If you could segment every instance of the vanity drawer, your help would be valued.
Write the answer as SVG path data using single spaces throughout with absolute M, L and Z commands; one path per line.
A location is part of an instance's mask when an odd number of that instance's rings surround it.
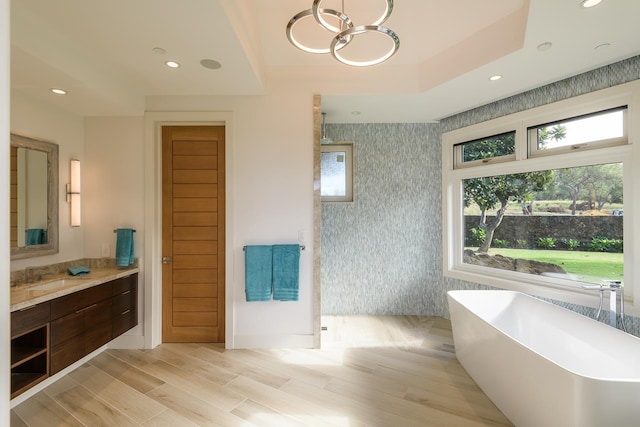
M 13 337 L 36 327 L 47 323 L 50 321 L 51 313 L 50 302 L 46 302 L 25 308 L 11 313 L 11 336 Z
M 122 334 L 137 325 L 137 290 L 134 288 L 113 297 L 112 312 L 112 333 L 114 338 Z
M 111 283 L 105 283 L 58 298 L 51 302 L 51 318 L 56 319 L 65 315 L 90 306 L 111 297 Z
M 112 281 L 112 295 L 115 296 L 127 291 L 137 288 L 137 277 L 138 277 L 137 273 L 130 276 L 120 278 Z

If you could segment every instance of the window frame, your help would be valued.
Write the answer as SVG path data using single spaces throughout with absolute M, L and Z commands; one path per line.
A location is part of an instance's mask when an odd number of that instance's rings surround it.
M 489 135 L 481 138 L 460 143 L 453 146 L 454 154 L 454 165 L 456 169 L 467 167 L 472 167 L 484 164 L 506 162 L 515 160 L 516 156 L 515 152 L 511 154 L 469 161 L 465 162 L 464 159 L 464 145 L 479 142 L 488 139 L 510 134 L 516 134 L 515 130 L 511 130 L 493 135 Z
M 619 145 L 624 145 L 628 143 L 628 106 L 624 105 L 616 107 L 575 116 L 568 117 L 551 122 L 538 124 L 527 128 L 528 145 L 528 157 L 552 156 L 577 150 L 585 151 L 583 150 L 599 149 Z M 611 138 L 546 149 L 542 150 L 538 148 L 537 139 L 537 130 L 542 127 L 550 126 L 574 120 L 585 119 L 589 117 L 596 117 L 603 114 L 615 112 L 616 111 L 623 111 L 623 128 L 625 132 L 622 137 Z
M 323 153 L 328 152 L 345 152 L 345 184 L 346 194 L 343 196 L 328 196 L 322 195 L 322 187 L 321 190 L 321 202 L 344 203 L 349 203 L 354 201 L 353 188 L 354 165 L 353 152 L 353 142 L 333 142 L 335 143 L 321 145 L 321 158 Z M 321 169 L 320 174 L 322 183 L 322 171 Z
M 633 135 L 640 130 L 640 80 L 622 85 L 524 111 L 444 133 L 442 137 L 442 170 L 443 272 L 444 276 L 499 288 L 514 290 L 571 303 L 596 307 L 597 296 L 581 288 L 582 283 L 462 263 L 462 255 L 464 247 L 464 211 L 462 181 L 470 178 L 608 163 L 622 162 L 624 171 L 623 179 L 625 206 L 624 240 L 632 243 L 625 245 L 624 260 L 624 282 L 626 286 L 625 300 L 631 304 L 627 314 L 640 315 L 640 308 L 634 305 L 640 298 L 640 280 L 634 280 L 636 273 L 634 266 L 640 264 L 640 250 L 634 251 L 632 242 L 640 242 L 640 221 L 634 220 L 634 212 L 640 212 L 640 187 L 632 184 L 640 181 L 640 169 L 632 166 L 640 161 L 640 149 L 634 149 Z M 559 121 L 567 117 L 575 117 L 623 106 L 627 105 L 626 126 L 628 139 L 625 144 L 612 146 L 605 144 L 601 147 L 585 150 L 554 151 L 553 155 L 529 156 L 528 140 L 529 128 Z M 515 128 L 515 159 L 502 162 L 489 162 L 463 167 L 456 166 L 454 146 L 504 132 Z M 537 146 L 537 134 L 534 141 Z

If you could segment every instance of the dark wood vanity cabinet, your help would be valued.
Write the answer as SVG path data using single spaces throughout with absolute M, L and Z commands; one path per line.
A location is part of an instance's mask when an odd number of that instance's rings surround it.
M 134 274 L 67 295 L 53 300 L 11 313 L 11 399 L 39 382 L 58 372 L 137 325 L 137 298 L 138 274 Z
M 121 278 L 112 282 L 112 324 L 112 337 L 114 338 L 122 334 L 137 325 L 138 318 L 137 313 L 137 274 L 130 276 Z
M 111 282 L 103 284 L 56 299 L 52 301 L 51 332 L 51 362 L 50 369 L 52 374 L 56 373 L 108 342 L 112 339 L 111 310 L 112 289 Z
M 11 382 L 10 389 L 12 398 L 45 379 L 49 376 L 49 331 L 50 303 L 46 302 L 17 311 L 11 313 Z
M 137 273 L 56 299 L 51 302 L 51 364 L 50 369 L 52 374 L 56 373 L 137 325 Z

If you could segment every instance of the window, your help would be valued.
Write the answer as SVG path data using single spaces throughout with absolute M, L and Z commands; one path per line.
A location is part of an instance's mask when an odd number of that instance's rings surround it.
M 505 133 L 459 144 L 454 147 L 455 153 L 455 161 L 456 167 L 462 167 L 473 166 L 482 163 L 487 163 L 491 161 L 502 161 L 513 160 L 515 157 L 515 131 Z
M 328 144 L 321 146 L 321 200 L 324 202 L 353 202 L 353 148 L 352 144 Z
M 564 295 L 583 294 L 582 286 L 610 279 L 622 280 L 634 291 L 626 293 L 627 297 L 640 295 L 640 286 L 633 285 L 634 260 L 633 245 L 624 246 L 625 236 L 629 242 L 639 239 L 638 227 L 625 227 L 625 221 L 633 221 L 634 198 L 639 194 L 631 183 L 640 179 L 640 169 L 631 166 L 638 157 L 628 136 L 634 134 L 628 128 L 632 122 L 634 90 L 640 94 L 640 83 L 633 83 L 507 116 L 443 134 L 443 265 L 445 276 L 501 288 L 519 290 L 557 299 Z M 499 130 L 515 129 L 512 133 Z
M 464 263 L 523 273 L 597 284 L 605 280 L 623 280 L 623 218 L 617 214 L 623 210 L 623 163 L 604 164 L 466 179 L 462 180 L 464 199 Z
M 626 116 L 627 106 L 623 106 L 582 116 L 531 127 L 528 130 L 530 156 L 553 154 L 561 151 L 582 150 L 622 144 L 627 143 L 626 122 Z

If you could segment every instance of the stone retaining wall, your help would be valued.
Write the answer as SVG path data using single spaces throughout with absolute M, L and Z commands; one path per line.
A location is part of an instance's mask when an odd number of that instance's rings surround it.
M 530 216 L 505 216 L 501 224 L 494 233 L 494 239 L 503 239 L 510 242 L 510 246 L 514 247 L 517 240 L 525 240 L 531 248 L 535 247 L 536 241 L 540 238 L 552 237 L 560 241 L 564 239 L 575 239 L 581 242 L 589 242 L 594 237 L 600 237 L 623 240 L 623 216 L 587 216 L 557 215 L 539 216 L 534 215 Z M 470 229 L 479 226 L 479 216 L 465 216 L 465 235 L 470 236 Z M 490 217 L 487 222 L 489 222 L 494 218 Z

